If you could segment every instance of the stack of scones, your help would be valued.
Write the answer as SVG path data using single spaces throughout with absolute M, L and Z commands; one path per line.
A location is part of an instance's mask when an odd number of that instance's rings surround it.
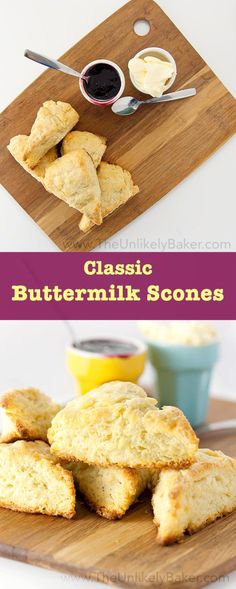
M 161 544 L 169 544 L 181 540 L 185 532 L 193 533 L 218 518 L 236 509 L 236 461 L 219 451 L 198 448 L 199 441 L 183 413 L 175 407 L 157 408 L 156 400 L 149 397 L 141 387 L 129 382 L 110 382 L 70 402 L 63 408 L 36 389 L 12 390 L 2 395 L 0 402 L 2 417 L 2 434 L 0 440 L 0 506 L 18 511 L 45 514 L 70 518 L 76 515 L 76 489 L 89 507 L 102 517 L 113 520 L 121 518 L 147 487 L 151 491 L 154 522 L 157 527 L 157 541 Z

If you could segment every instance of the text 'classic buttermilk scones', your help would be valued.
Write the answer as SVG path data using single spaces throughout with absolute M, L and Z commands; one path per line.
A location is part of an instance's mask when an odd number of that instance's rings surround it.
M 153 482 L 154 490 L 152 500 L 154 515 L 154 522 L 158 527 L 157 541 L 161 544 L 169 544 L 181 540 L 185 531 L 193 533 L 220 517 L 229 513 L 236 509 L 236 461 L 220 452 L 205 449 L 201 449 L 197 452 L 195 462 L 188 468 L 183 470 L 163 469 L 159 475 L 154 475 Z
M 0 396 L 1 435 L 0 436 L 0 442 L 11 442 L 19 439 L 34 440 L 42 440 L 47 441 L 47 432 L 51 424 L 52 419 L 61 408 L 61 406 L 53 401 L 48 396 L 33 388 L 26 389 L 15 389 L 8 391 Z
M 59 515 L 69 519 L 75 515 L 75 490 L 72 473 L 65 469 L 59 464 L 57 459 L 51 455 L 49 446 L 45 443 L 40 441 L 31 442 L 21 441 L 7 444 L 0 444 L 0 507 L 11 509 L 15 511 L 21 511 L 35 513 L 41 513 L 49 515 Z
M 132 383 L 122 382 L 112 382 L 104 385 L 71 402 L 55 416 L 48 434 L 48 438 L 52 453 L 67 461 L 81 461 L 106 467 L 112 465 L 137 468 L 157 468 L 165 466 L 182 467 L 192 463 L 198 446 L 198 440 L 190 425 L 180 410 L 173 407 L 165 407 L 160 411 L 156 406 L 156 400 L 148 397 L 142 388 Z

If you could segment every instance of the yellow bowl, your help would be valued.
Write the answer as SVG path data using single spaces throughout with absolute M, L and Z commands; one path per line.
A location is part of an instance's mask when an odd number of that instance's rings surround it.
M 76 380 L 76 391 L 78 395 L 82 395 L 99 386 L 107 382 L 116 380 L 129 381 L 136 383 L 141 375 L 144 369 L 147 356 L 147 349 L 145 344 L 135 339 L 126 338 L 118 339 L 116 340 L 135 345 L 138 350 L 126 356 L 109 356 L 102 354 L 87 351 L 71 346 L 67 349 L 67 363 L 69 370 Z

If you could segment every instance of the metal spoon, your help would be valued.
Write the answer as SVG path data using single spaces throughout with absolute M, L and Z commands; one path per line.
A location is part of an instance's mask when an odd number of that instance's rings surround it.
M 235 432 L 235 436 L 236 434 L 236 419 L 233 419 L 229 420 L 223 421 L 207 424 L 209 425 L 204 425 L 200 427 L 196 430 L 199 435 L 204 434 L 216 432 L 223 433 L 227 431 L 231 432 L 229 431 Z
M 32 60 L 45 66 L 62 72 L 82 79 L 86 81 L 87 82 L 89 78 L 88 76 L 85 76 L 73 69 L 68 66 L 67 66 L 56 60 L 55 60 L 34 52 L 28 49 L 26 49 L 24 53 L 24 56 Z
M 117 100 L 111 107 L 113 112 L 118 115 L 123 116 L 134 114 L 141 105 L 161 103 L 162 102 L 167 102 L 181 99 L 193 96 L 195 96 L 197 92 L 195 88 L 190 88 L 167 94 L 165 94 L 158 98 L 153 98 L 142 101 L 140 101 L 133 97 L 123 97 Z

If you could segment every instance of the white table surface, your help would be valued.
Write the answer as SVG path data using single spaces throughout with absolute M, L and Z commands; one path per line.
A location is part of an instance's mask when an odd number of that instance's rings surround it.
M 74 577 L 60 573 L 45 570 L 13 561 L 9 561 L 0 558 L 1 589 L 70 589 L 105 589 L 106 585 L 99 583 L 95 583 L 91 581 L 84 580 L 78 577 Z M 220 580 L 211 584 L 209 587 L 212 589 L 235 589 L 236 583 L 236 571 L 230 575 L 227 575 Z
M 100 251 L 135 250 L 140 251 L 151 248 L 144 240 L 157 242 L 156 250 L 184 248 L 188 250 L 190 241 L 199 242 L 195 249 L 211 251 L 230 250 L 236 251 L 235 217 L 236 213 L 235 184 L 235 167 L 233 159 L 236 142 L 233 138 L 188 178 L 158 203 L 100 247 Z M 5 107 L 42 71 L 42 67 L 23 58 L 23 51 L 27 47 L 54 57 L 59 56 L 95 26 L 119 7 L 125 4 L 127 0 L 87 0 L 83 2 L 76 0 L 42 0 L 36 4 L 31 0 L 1 0 L 1 10 L 4 22 L 0 39 L 1 55 L 8 54 L 2 66 L 1 77 L 1 108 Z M 160 0 L 159 4 L 174 21 L 229 89 L 232 93 L 236 94 L 236 81 L 234 57 L 236 49 L 235 33 L 236 5 L 235 0 Z M 57 251 L 56 247 L 2 187 L 0 193 L 0 251 Z M 168 244 L 168 239 L 175 240 Z
M 230 141 L 170 194 L 100 248 L 109 251 L 136 249 L 141 251 L 146 247 L 142 240 L 148 237 L 149 241 L 160 240 L 159 250 L 173 248 L 167 244 L 168 238 L 182 243 L 184 239 L 199 242 L 198 250 L 236 250 L 235 219 L 236 210 L 233 157 L 236 143 L 235 138 Z M 2 28 L 0 40 L 1 56 L 8 55 L 1 67 L 1 109 L 6 107 L 40 72 L 41 67 L 22 58 L 25 47 L 57 57 L 119 7 L 125 4 L 125 0 L 87 0 L 83 3 L 78 0 L 41 0 L 39 4 L 29 0 L 3 0 L 1 4 Z M 235 29 L 236 7 L 235 0 L 158 0 L 161 6 L 193 44 L 232 93 L 236 94 L 236 83 L 234 57 L 235 49 Z M 15 202 L 1 186 L 0 191 L 0 251 L 58 251 L 53 244 Z M 32 589 L 36 589 L 69 588 L 104 587 L 99 584 L 72 578 L 50 571 L 0 558 L 1 585 L 5 589 Z M 236 572 L 210 586 L 236 588 Z M 226 247 L 222 242 L 231 242 Z

